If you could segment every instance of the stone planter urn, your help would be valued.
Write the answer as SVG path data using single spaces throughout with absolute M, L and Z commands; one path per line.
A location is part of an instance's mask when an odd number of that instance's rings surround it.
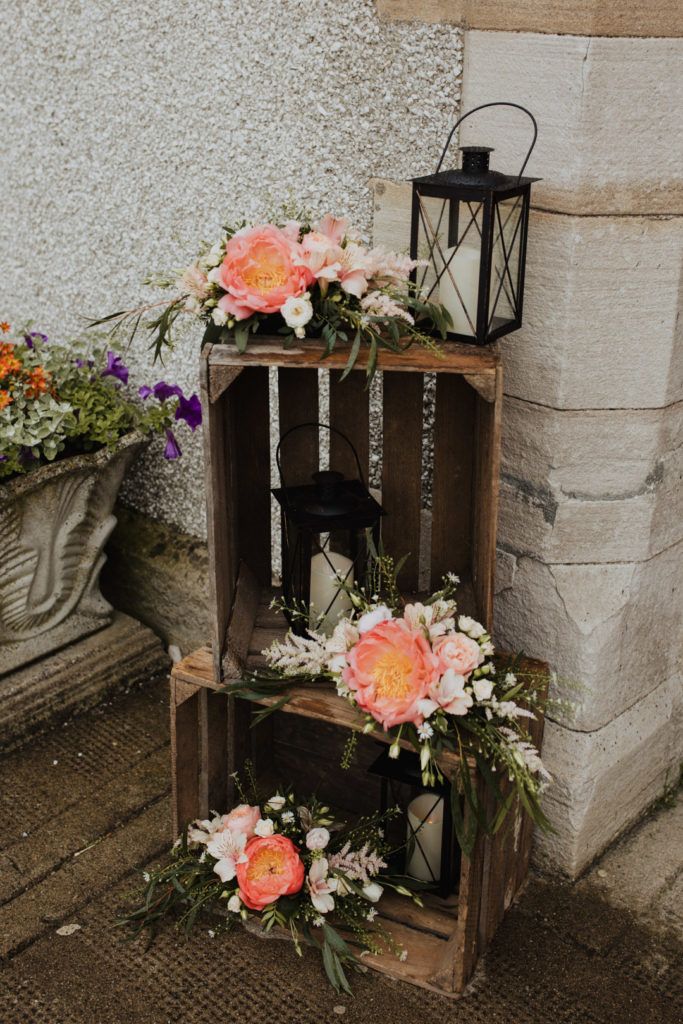
M 103 548 L 116 522 L 112 511 L 124 473 L 147 442 L 140 433 L 124 435 L 115 448 L 65 458 L 0 485 L 0 676 L 111 624 L 113 611 L 99 591 L 99 574 L 105 559 Z

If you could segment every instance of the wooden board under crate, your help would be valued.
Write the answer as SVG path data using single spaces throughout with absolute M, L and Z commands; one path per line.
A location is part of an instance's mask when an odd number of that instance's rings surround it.
M 171 679 L 171 716 L 174 835 L 195 817 L 205 817 L 210 810 L 224 810 L 232 801 L 230 773 L 239 768 L 247 757 L 253 760 L 257 776 L 299 784 L 301 793 L 316 791 L 344 810 L 350 802 L 362 813 L 378 807 L 377 779 L 363 773 L 364 761 L 348 775 L 339 766 L 340 744 L 331 740 L 332 733 L 363 729 L 364 718 L 330 688 L 315 686 L 297 688 L 289 704 L 254 729 L 249 728 L 252 704 L 219 694 L 211 650 L 205 646 L 174 666 Z M 462 856 L 457 891 L 446 900 L 429 895 L 422 910 L 410 901 L 387 894 L 380 904 L 382 922 L 409 954 L 404 963 L 389 955 L 365 958 L 364 963 L 393 977 L 449 995 L 460 994 L 528 873 L 532 834 L 532 821 L 515 805 L 496 836 L 479 834 L 470 858 Z M 286 631 L 284 619 L 269 608 L 271 589 L 260 589 L 254 576 L 243 566 L 237 586 L 236 616 L 231 623 L 229 641 L 231 653 L 248 669 L 262 665 L 262 647 Z M 481 801 L 490 808 L 491 797 L 473 763 L 472 780 Z M 446 755 L 440 763 L 444 772 L 454 778 L 457 763 L 454 755 Z M 544 721 L 531 721 L 530 736 L 540 747 Z M 361 738 L 360 743 L 390 742 L 385 733 Z M 526 661 L 524 670 L 545 671 L 545 665 Z M 306 748 L 317 736 L 318 748 Z M 284 729 L 287 719 L 297 727 Z M 466 828 L 470 811 L 465 807 Z

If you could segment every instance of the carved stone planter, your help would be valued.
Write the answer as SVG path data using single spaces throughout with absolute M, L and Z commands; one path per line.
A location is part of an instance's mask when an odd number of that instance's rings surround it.
M 103 548 L 116 522 L 112 511 L 124 472 L 147 442 L 143 436 L 133 433 L 122 437 L 116 448 L 63 459 L 0 485 L 0 676 L 111 624 L 113 610 L 99 592 L 99 574 L 105 559 Z

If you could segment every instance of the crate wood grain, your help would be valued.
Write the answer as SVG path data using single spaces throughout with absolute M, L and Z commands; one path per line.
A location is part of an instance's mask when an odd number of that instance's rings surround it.
M 211 649 L 204 646 L 172 667 L 171 693 L 174 836 L 194 817 L 206 814 L 207 806 L 221 811 L 227 804 L 218 802 L 218 795 L 229 791 L 229 775 L 248 757 L 268 780 L 292 778 L 304 786 L 308 781 L 311 752 L 317 741 L 325 753 L 316 769 L 316 785 L 334 772 L 343 745 L 334 741 L 334 733 L 362 732 L 364 718 L 327 686 L 302 686 L 295 689 L 289 703 L 254 730 L 249 727 L 250 703 L 216 692 L 223 684 L 216 680 Z M 471 857 L 462 857 L 457 891 L 447 901 L 429 895 L 422 910 L 407 900 L 384 897 L 381 906 L 382 923 L 409 954 L 404 963 L 389 955 L 364 959 L 368 966 L 397 978 L 450 996 L 461 993 L 527 875 L 533 831 L 529 820 L 516 805 L 495 837 L 479 834 Z M 245 564 L 241 565 L 228 641 L 235 679 L 261 663 L 261 648 L 286 633 L 284 618 L 270 607 L 273 590 L 266 587 L 258 594 L 258 582 Z M 361 787 L 369 755 L 362 751 L 357 768 L 339 785 L 339 807 L 346 807 L 353 786 Z M 482 805 L 492 800 L 473 761 L 469 766 L 473 784 Z M 212 714 L 234 730 L 235 750 L 227 749 L 222 726 L 212 725 Z M 440 761 L 443 772 L 453 779 L 457 764 L 456 754 L 445 754 Z M 530 735 L 540 748 L 544 721 L 540 717 L 531 722 Z M 546 674 L 547 666 L 526 660 L 521 670 Z M 368 811 L 372 790 L 368 785 L 365 804 L 353 803 L 358 812 Z M 379 742 L 390 742 L 387 735 L 378 731 L 372 738 Z M 466 828 L 470 811 L 465 807 Z M 319 726 L 317 737 L 310 729 Z

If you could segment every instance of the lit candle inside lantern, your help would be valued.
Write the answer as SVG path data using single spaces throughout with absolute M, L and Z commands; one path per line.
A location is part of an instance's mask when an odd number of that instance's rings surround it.
M 432 793 L 423 793 L 412 800 L 408 807 L 408 839 L 414 839 L 414 848 L 406 867 L 406 873 L 415 878 L 426 882 L 439 881 L 441 874 L 441 864 L 444 804 L 443 799 Z
M 310 583 L 310 625 L 326 635 L 331 634 L 340 617 L 351 610 L 352 604 L 348 593 L 340 587 L 340 580 L 353 587 L 354 581 L 352 560 L 336 552 L 327 551 L 326 553 L 318 552 L 311 560 Z M 320 615 L 325 615 L 318 625 L 317 620 Z
M 449 312 L 453 321 L 452 332 L 460 334 L 474 336 L 476 332 L 478 291 L 479 287 L 480 259 L 480 248 L 462 243 L 458 246 L 445 249 L 439 272 L 443 271 L 439 280 L 439 301 Z

